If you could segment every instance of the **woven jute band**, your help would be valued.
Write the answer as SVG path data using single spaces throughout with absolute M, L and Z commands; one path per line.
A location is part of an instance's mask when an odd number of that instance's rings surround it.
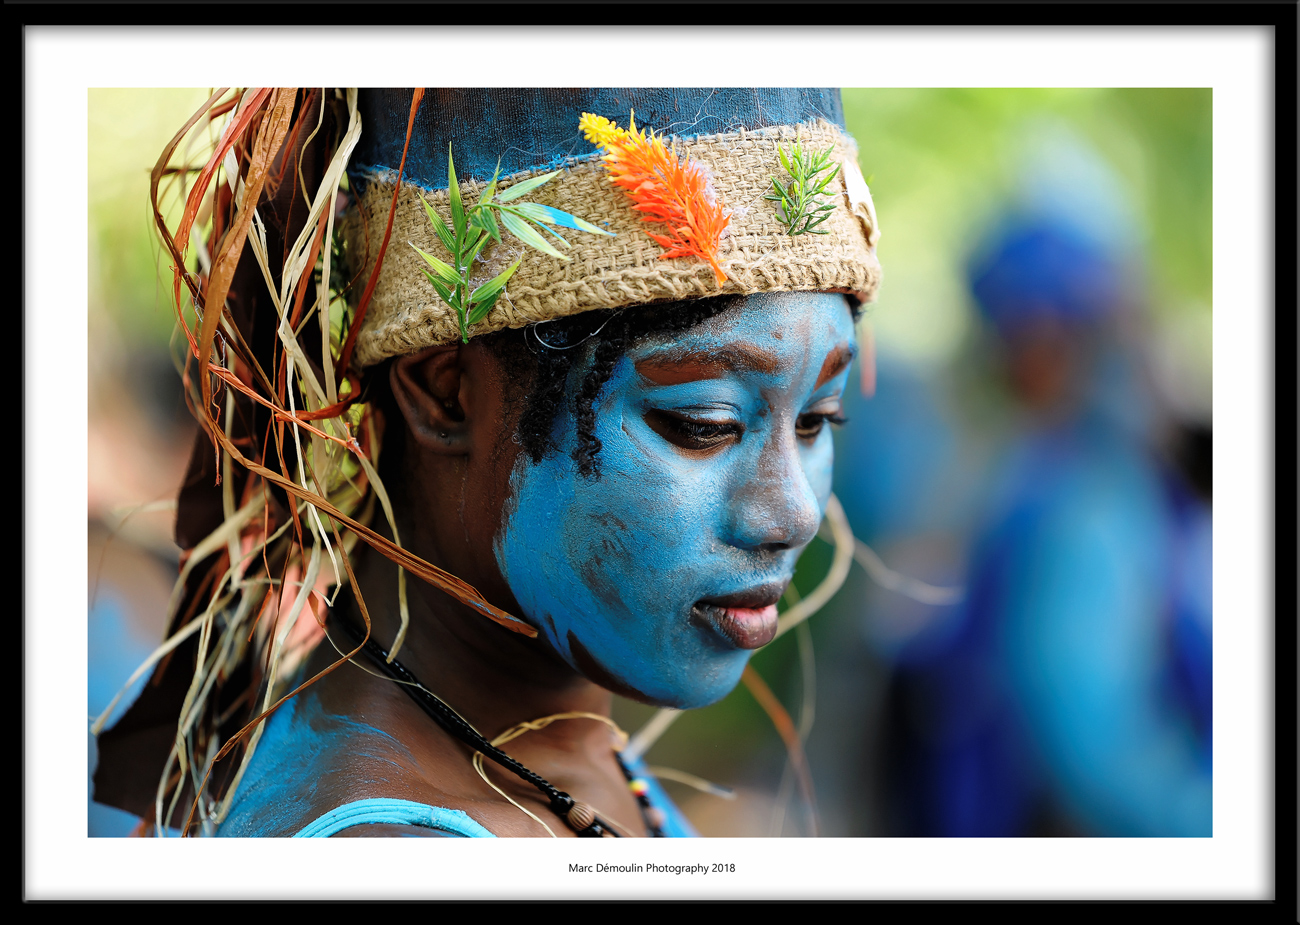
M 871 302 L 882 275 L 874 250 L 879 231 L 869 192 L 858 167 L 854 142 L 832 122 L 817 122 L 677 140 L 678 155 L 698 160 L 711 174 L 714 190 L 732 216 L 718 258 L 728 278 L 720 288 L 706 262 L 688 257 L 660 259 L 663 249 L 645 233 L 665 229 L 643 220 L 623 191 L 611 184 L 597 155 L 568 162 L 563 172 L 525 198 L 571 213 L 615 233 L 615 238 L 565 230 L 567 263 L 527 247 L 506 233 L 500 244 L 488 244 L 476 265 L 475 285 L 489 280 L 519 258 L 522 262 L 488 317 L 470 331 L 474 335 L 562 317 L 585 311 L 728 294 L 789 291 L 839 291 Z M 459 338 L 455 312 L 440 300 L 422 271 L 425 263 L 409 244 L 446 258 L 414 187 L 402 184 L 391 239 L 356 348 L 356 361 L 363 367 Z M 827 190 L 836 205 L 821 234 L 790 235 L 776 214 L 777 204 L 762 198 L 772 191 L 772 180 L 789 181 L 777 151 L 797 140 L 810 151 L 834 147 L 833 159 L 842 167 Z M 369 255 L 355 291 L 361 291 L 374 268 L 392 200 L 393 175 L 370 175 L 358 209 L 342 226 L 350 255 Z M 428 202 L 450 223 L 447 190 L 421 191 Z M 462 182 L 461 195 L 472 204 L 486 183 Z M 501 190 L 544 171 L 521 172 L 498 181 Z

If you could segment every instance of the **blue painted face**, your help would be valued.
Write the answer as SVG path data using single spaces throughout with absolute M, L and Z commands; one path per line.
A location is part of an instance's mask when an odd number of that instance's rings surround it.
M 536 465 L 522 455 L 511 478 L 512 499 L 495 542 L 497 561 L 524 613 L 569 665 L 605 687 L 645 701 L 684 708 L 714 703 L 734 687 L 752 651 L 771 640 L 776 628 L 776 602 L 791 578 L 799 552 L 816 534 L 830 492 L 833 450 L 829 422 L 838 420 L 854 342 L 851 314 L 843 295 L 815 293 L 772 293 L 749 296 L 738 305 L 682 334 L 646 339 L 625 352 L 595 404 L 601 476 L 593 481 L 580 475 L 570 455 L 577 441 L 574 421 L 567 411 L 558 416 L 554 434 L 559 450 Z

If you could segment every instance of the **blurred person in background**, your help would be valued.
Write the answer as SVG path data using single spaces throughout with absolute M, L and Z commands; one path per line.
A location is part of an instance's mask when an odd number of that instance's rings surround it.
M 891 834 L 934 836 L 1096 835 L 1211 836 L 1210 491 L 1200 455 L 1183 452 L 1188 444 L 1148 387 L 1141 358 L 1141 276 L 1133 258 L 1140 251 L 1121 202 L 1083 152 L 1055 160 L 1056 176 L 1026 175 L 1021 200 L 1006 210 L 968 266 L 971 289 L 987 327 L 989 347 L 1008 390 L 1013 429 L 980 494 L 981 512 L 972 520 L 965 599 L 882 647 L 894 668 L 881 746 L 887 766 L 884 808 Z M 933 413 L 920 418 L 934 447 L 950 442 Z M 868 508 L 837 485 L 855 527 Z M 1060 178 L 1081 166 L 1075 183 Z

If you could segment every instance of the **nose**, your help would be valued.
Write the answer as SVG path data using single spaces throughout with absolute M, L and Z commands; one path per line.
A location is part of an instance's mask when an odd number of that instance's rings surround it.
M 818 529 L 823 515 L 822 506 L 804 468 L 792 428 L 779 428 L 765 443 L 753 468 L 739 475 L 740 483 L 731 498 L 728 542 L 735 547 L 747 550 L 770 552 L 801 548 L 812 540 Z

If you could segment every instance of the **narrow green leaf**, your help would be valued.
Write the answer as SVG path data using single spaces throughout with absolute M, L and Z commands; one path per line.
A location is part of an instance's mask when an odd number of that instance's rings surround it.
M 495 216 L 493 212 L 493 207 L 484 207 L 478 214 L 480 224 L 493 239 L 495 241 L 499 243 L 501 239 L 501 233 Z
M 497 293 L 486 300 L 473 306 L 470 311 L 467 322 L 471 325 L 479 323 L 486 317 L 498 299 L 500 293 Z
M 460 247 L 456 264 L 461 271 L 468 270 L 471 259 L 470 253 L 475 251 L 475 246 L 478 242 L 486 240 L 482 228 L 471 226 L 466 228 L 460 239 Z
M 615 236 L 613 232 L 602 229 L 589 222 L 558 209 L 535 203 L 517 203 L 508 209 L 534 222 L 555 224 L 564 227 L 607 236 Z
M 484 235 L 480 231 L 476 238 L 475 242 L 465 256 L 462 264 L 467 274 L 478 255 L 489 239 L 489 237 Z
M 431 284 L 435 289 L 441 299 L 447 304 L 456 307 L 456 300 L 453 292 L 444 285 L 432 274 L 427 271 L 423 271 Z
M 544 184 L 557 175 L 559 170 L 533 177 L 516 184 L 498 195 L 496 201 L 501 203 L 510 202 L 528 193 Z
M 545 223 L 551 218 L 550 211 L 558 212 L 560 210 L 551 210 L 547 207 L 531 203 L 520 203 L 507 207 L 503 207 L 502 211 L 516 215 L 531 222 L 543 231 L 547 232 L 557 238 L 566 249 L 571 246 L 568 241 L 553 228 Z M 565 213 L 558 213 L 562 215 L 568 215 Z
M 476 288 L 470 298 L 470 303 L 479 303 L 486 299 L 495 298 L 503 289 L 510 278 L 520 265 L 521 260 L 517 259 L 514 263 L 492 279 Z
M 419 194 L 422 203 L 432 225 L 440 240 L 449 253 L 454 255 L 455 251 L 454 240 L 450 231 L 441 217 L 425 199 L 422 194 Z
M 477 205 L 468 211 L 468 226 L 470 230 L 486 231 L 483 224 L 482 215 L 486 210 Z
M 506 229 L 527 245 L 541 252 L 566 261 L 570 259 L 559 252 L 523 219 L 509 212 L 502 211 L 500 218 Z
M 830 183 L 835 177 L 838 171 L 838 167 L 836 167 L 822 180 L 816 190 L 816 193 L 820 194 L 824 192 Z
M 538 227 L 554 236 L 565 248 L 570 248 L 571 246 L 569 242 L 553 228 L 548 225 L 543 224 L 539 224 Z
M 480 196 L 475 208 L 477 210 L 485 209 L 487 203 L 491 202 L 492 198 L 495 193 L 500 169 L 500 159 L 489 183 Z
M 438 275 L 448 286 L 455 286 L 460 280 L 460 274 L 452 267 L 435 257 L 425 252 L 411 243 L 412 247 Z
M 454 228 L 458 237 L 464 234 L 466 227 L 465 215 L 457 178 L 455 172 L 451 144 L 449 141 L 448 177 L 450 182 L 448 190 L 451 207 Z

